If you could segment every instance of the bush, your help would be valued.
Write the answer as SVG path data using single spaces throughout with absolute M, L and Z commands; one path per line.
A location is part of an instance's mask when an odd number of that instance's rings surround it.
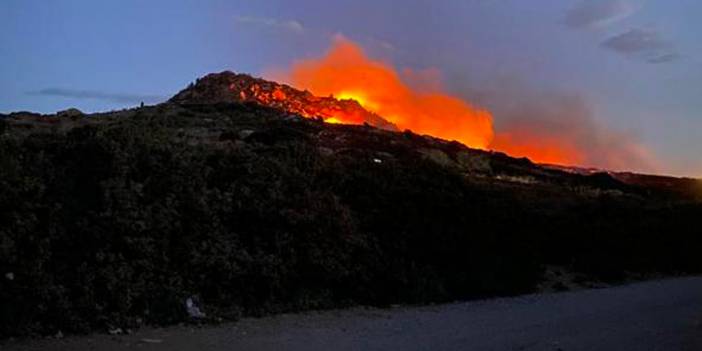
M 39 133 L 0 139 L 0 266 L 4 275 L 12 272 L 12 278 L 0 279 L 0 332 L 2 336 L 66 332 L 85 332 L 95 329 L 169 323 L 188 320 L 183 305 L 186 298 L 196 295 L 210 316 L 227 317 L 361 304 L 422 303 L 529 292 L 537 284 L 544 264 L 563 264 L 596 278 L 616 280 L 628 272 L 699 272 L 699 234 L 695 221 L 701 210 L 699 203 L 670 202 L 662 206 L 650 199 L 610 196 L 588 197 L 559 184 L 522 186 L 471 178 L 449 163 L 441 167 L 418 151 L 430 141 L 415 135 L 379 133 L 364 127 L 325 126 L 315 122 L 282 122 L 275 111 L 245 106 L 211 106 L 171 111 L 168 106 L 112 121 L 76 128 L 67 133 Z M 336 148 L 341 136 L 323 140 L 325 128 L 333 128 L 354 147 Z M 530 163 L 521 161 L 513 167 L 500 155 L 499 169 L 526 169 Z M 213 117 L 219 135 L 202 127 Z M 243 141 L 237 137 L 243 129 L 256 131 Z M 483 159 L 481 169 L 492 169 Z

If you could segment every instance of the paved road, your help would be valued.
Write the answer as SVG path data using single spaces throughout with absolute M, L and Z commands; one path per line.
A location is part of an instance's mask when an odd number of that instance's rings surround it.
M 444 350 L 614 350 L 619 351 L 632 350 L 702 350 L 702 276 L 641 283 L 613 288 L 553 294 L 546 294 L 424 307 L 404 307 L 385 310 L 371 309 L 358 309 L 278 316 L 258 319 L 246 319 L 234 324 L 196 329 L 181 327 L 142 330 L 132 335 L 120 336 L 101 335 L 53 340 L 39 340 L 1 345 L 1 350 L 119 350 L 124 349 L 147 350 Z

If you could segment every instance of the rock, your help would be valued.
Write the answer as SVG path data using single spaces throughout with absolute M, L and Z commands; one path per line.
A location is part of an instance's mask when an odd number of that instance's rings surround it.
M 246 129 L 239 131 L 239 133 L 238 134 L 240 139 L 245 139 L 254 133 L 254 131 L 253 130 Z
M 185 303 L 186 307 L 186 310 L 188 314 L 191 318 L 202 318 L 206 317 L 206 314 L 200 310 L 200 309 L 197 305 L 194 297 L 191 297 L 187 298 Z
M 56 339 L 62 339 L 64 336 L 62 332 L 62 331 L 59 330 L 54 336 Z
M 11 281 L 14 280 L 15 277 L 13 272 L 9 272 L 5 274 L 5 277 L 6 279 Z
M 111 328 L 113 329 L 108 329 L 108 333 L 111 335 L 119 335 L 124 333 L 122 329 L 120 328 Z
M 78 109 L 74 108 L 71 108 L 57 112 L 57 116 L 62 117 L 80 117 L 84 115 L 84 113 Z

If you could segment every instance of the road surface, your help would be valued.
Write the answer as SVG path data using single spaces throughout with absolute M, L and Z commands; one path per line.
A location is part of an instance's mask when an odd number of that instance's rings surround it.
M 0 350 L 165 350 L 473 350 L 614 350 L 618 351 L 651 350 L 702 350 L 702 276 L 640 283 L 619 287 L 552 294 L 544 294 L 424 307 L 401 307 L 389 309 L 356 309 L 284 315 L 257 319 L 245 319 L 238 322 L 214 327 L 195 328 L 184 326 L 160 329 L 144 329 L 130 335 L 114 336 L 102 335 L 10 342 L 0 346 Z

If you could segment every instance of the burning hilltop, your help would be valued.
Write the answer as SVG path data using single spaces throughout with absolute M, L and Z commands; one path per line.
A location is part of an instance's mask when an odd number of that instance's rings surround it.
M 326 123 L 364 124 L 391 131 L 408 130 L 450 140 L 457 140 L 470 147 L 484 149 L 492 136 L 490 117 L 486 111 L 476 112 L 478 121 L 472 120 L 470 115 L 474 111 L 467 105 L 439 95 L 415 96 L 406 88 L 395 86 L 390 89 L 398 90 L 400 100 L 377 105 L 367 96 L 374 96 L 371 88 L 364 90 L 372 92 L 367 95 L 359 90 L 355 93 L 342 92 L 337 95 L 330 93 L 324 97 L 316 95 L 307 90 L 302 91 L 287 85 L 230 71 L 225 71 L 204 76 L 171 98 L 168 102 L 182 105 L 224 103 L 253 103 L 309 118 L 322 118 Z M 399 125 L 366 107 L 371 106 L 390 115 Z M 408 101 L 415 98 L 418 105 L 413 107 Z M 456 126 L 451 127 L 450 120 L 455 120 Z M 414 122 L 409 124 L 410 116 L 414 116 Z M 404 109 L 403 113 L 392 113 Z M 483 131 L 484 127 L 489 127 L 487 132 Z M 389 110 L 380 106 L 390 106 Z
M 403 84 L 393 72 L 377 63 L 365 68 L 373 72 L 359 73 L 354 76 L 367 77 L 358 81 L 347 80 L 342 72 L 345 68 L 329 62 L 336 58 L 328 58 L 319 62 L 301 62 L 292 69 L 292 80 L 305 87 L 314 86 L 316 91 L 325 92 L 326 96 L 317 95 L 309 90 L 300 90 L 285 84 L 228 71 L 206 75 L 171 98 L 168 102 L 183 105 L 197 105 L 219 103 L 251 103 L 310 118 L 319 118 L 328 123 L 367 125 L 390 131 L 407 130 L 447 140 L 454 140 L 474 149 L 502 151 L 516 157 L 527 157 L 536 163 L 575 166 L 587 166 L 583 161 L 588 151 L 577 147 L 576 141 L 563 136 L 536 135 L 528 128 L 517 128 L 518 132 L 493 132 L 490 112 L 477 109 L 450 96 L 438 93 L 422 94 L 414 92 Z M 343 56 L 362 55 L 352 47 L 337 49 L 351 51 Z M 619 148 L 608 150 L 614 155 L 621 154 Z M 332 72 L 328 72 L 327 66 L 333 67 Z M 349 70 L 365 70 L 358 67 Z M 381 77 L 370 79 L 374 74 Z M 334 81 L 342 81 L 337 86 Z
M 170 102 L 181 104 L 238 103 L 248 102 L 279 109 L 291 113 L 310 118 L 321 118 L 329 123 L 368 124 L 380 128 L 390 130 L 397 130 L 397 126 L 378 115 L 365 109 L 356 101 L 352 99 L 338 99 L 333 96 L 323 97 L 318 97 L 307 91 L 301 91 L 292 87 L 243 74 L 238 74 L 228 71 L 215 74 L 210 74 L 197 80 L 196 84 L 190 86 L 173 97 Z
M 311 118 L 320 118 L 329 123 L 366 124 L 386 130 L 409 130 L 418 134 L 456 141 L 475 149 L 500 151 L 516 157 L 526 157 L 537 163 L 589 167 L 614 170 L 653 170 L 657 162 L 644 146 L 626 134 L 611 130 L 596 123 L 587 107 L 577 101 L 549 100 L 546 104 L 549 108 L 540 108 L 539 98 L 516 101 L 512 107 L 494 111 L 501 122 L 498 129 L 493 123 L 493 116 L 491 112 L 443 90 L 438 70 L 414 71 L 406 69 L 399 71 L 389 64 L 369 57 L 359 45 L 343 37 L 337 37 L 329 51 L 320 57 L 295 61 L 289 68 L 265 74 L 272 81 L 229 72 L 208 75 L 175 96 L 169 101 L 179 104 L 198 104 L 218 102 L 248 102 Z M 510 97 L 502 97 L 506 102 Z

